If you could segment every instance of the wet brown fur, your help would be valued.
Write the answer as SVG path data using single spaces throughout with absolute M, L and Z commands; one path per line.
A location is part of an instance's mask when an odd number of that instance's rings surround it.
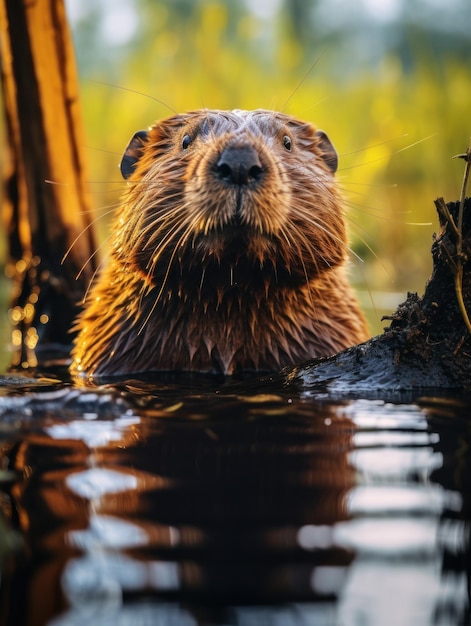
M 73 353 L 72 373 L 92 377 L 160 370 L 191 370 L 230 374 L 242 370 L 272 370 L 310 358 L 330 355 L 368 338 L 367 327 L 347 280 L 346 267 L 348 250 L 344 210 L 323 139 L 313 126 L 283 114 L 260 110 L 250 112 L 199 110 L 160 121 L 150 128 L 145 144 L 136 152 L 136 169 L 129 179 L 128 189 L 115 219 L 108 263 L 91 290 L 86 307 L 77 324 L 79 331 Z M 240 186 L 221 180 L 214 171 L 219 158 L 226 146 L 254 146 L 263 172 L 262 179 Z

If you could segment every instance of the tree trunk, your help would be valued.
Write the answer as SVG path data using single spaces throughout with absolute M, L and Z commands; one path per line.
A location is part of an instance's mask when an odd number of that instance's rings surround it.
M 39 350 L 53 351 L 71 346 L 70 326 L 96 266 L 93 255 L 96 248 L 91 229 L 83 152 L 85 143 L 78 94 L 78 84 L 72 43 L 66 20 L 63 0 L 1 0 L 0 12 L 1 54 L 1 68 L 8 154 L 4 177 L 3 217 L 8 239 L 8 255 L 7 274 L 13 279 L 14 289 L 11 311 L 13 352 L 12 366 L 33 367 L 37 365 Z

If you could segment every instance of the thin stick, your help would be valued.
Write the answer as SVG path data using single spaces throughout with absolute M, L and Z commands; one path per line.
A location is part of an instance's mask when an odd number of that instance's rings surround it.
M 464 207 L 465 199 L 471 164 L 471 138 L 470 140 L 470 144 L 465 154 L 456 155 L 454 158 L 459 158 L 464 159 L 466 163 L 462 186 L 461 193 L 459 210 L 458 221 L 458 228 L 462 234 L 462 230 Z
M 458 155 L 454 158 L 459 158 L 464 159 L 466 163 L 462 186 L 458 216 L 457 233 L 457 242 L 456 246 L 457 250 L 457 256 L 455 272 L 455 290 L 457 297 L 459 307 L 464 321 L 469 333 L 471 333 L 471 324 L 463 298 L 462 288 L 463 272 L 463 257 L 462 253 L 464 204 L 465 202 L 467 186 L 471 164 L 471 141 L 466 153 Z
M 435 203 L 437 208 L 443 217 L 450 226 L 457 237 L 459 237 L 460 234 L 452 216 L 451 215 L 447 205 L 442 197 L 438 197 Z
M 455 274 L 455 290 L 458 302 L 459 307 L 465 324 L 469 333 L 471 334 L 471 324 L 466 308 L 463 298 L 462 288 L 463 268 L 461 262 L 460 263 Z

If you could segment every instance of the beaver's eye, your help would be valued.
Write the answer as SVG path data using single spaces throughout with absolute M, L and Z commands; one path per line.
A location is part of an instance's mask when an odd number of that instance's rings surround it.
M 284 137 L 283 135 L 283 144 L 286 150 L 290 151 L 292 146 L 291 138 L 289 136 L 285 135 Z
M 191 136 L 187 134 L 187 135 L 184 136 L 182 140 L 182 149 L 185 150 L 190 146 L 193 140 L 192 140 Z

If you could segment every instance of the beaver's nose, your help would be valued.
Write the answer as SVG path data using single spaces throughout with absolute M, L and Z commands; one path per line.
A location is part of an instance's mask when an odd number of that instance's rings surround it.
M 228 183 L 239 185 L 246 185 L 252 182 L 259 181 L 263 175 L 263 170 L 257 150 L 253 146 L 244 144 L 245 145 L 231 146 L 224 149 L 217 164 L 217 173 L 220 179 Z

